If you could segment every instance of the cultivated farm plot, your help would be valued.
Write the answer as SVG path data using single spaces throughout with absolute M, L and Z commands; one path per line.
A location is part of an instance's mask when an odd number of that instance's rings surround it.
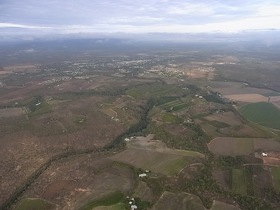
M 253 122 L 269 128 L 276 129 L 280 130 L 280 111 L 277 107 L 270 103 L 265 102 L 261 102 L 259 103 L 255 103 L 242 106 L 239 110 L 242 115 L 249 120 Z
M 173 100 L 175 101 L 168 102 L 164 104 L 160 105 L 160 108 L 167 110 L 171 110 L 177 112 L 184 110 L 187 106 L 188 108 L 188 105 L 186 103 L 179 100 Z
M 273 93 L 273 91 L 266 89 L 255 88 L 247 86 L 242 83 L 236 82 L 225 82 L 211 81 L 209 84 L 210 87 L 215 91 L 219 92 L 223 95 L 245 94 L 257 94 L 268 95 L 272 93 Z
M 276 192 L 280 193 L 280 167 L 275 167 L 277 166 L 271 168 L 271 172 L 272 178 L 273 186 Z
M 257 150 L 261 149 L 265 151 L 280 151 L 280 143 L 273 139 L 257 138 L 243 138 L 223 137 L 217 137 L 212 140 L 208 145 L 209 150 L 215 154 L 218 155 L 227 155 L 231 156 L 246 155 L 250 154 Z
M 128 148 L 124 151 L 110 158 L 111 159 L 129 164 L 139 168 L 147 169 L 157 173 L 160 173 L 171 176 L 179 173 L 181 169 L 190 164 L 196 162 L 200 161 L 205 156 L 200 153 L 192 151 L 181 150 L 169 149 L 160 141 L 144 139 L 137 139 L 127 143 Z
M 237 101 L 253 103 L 259 102 L 263 102 L 268 101 L 268 98 L 262 95 L 258 94 L 233 94 L 231 95 L 225 95 L 226 98 Z
M 246 177 L 243 169 L 232 169 L 232 187 L 233 192 L 244 195 L 248 194 L 247 193 Z
M 93 200 L 86 205 L 79 209 L 80 210 L 93 210 L 91 209 L 98 210 L 125 210 L 125 206 L 124 203 L 122 203 L 124 196 L 121 192 L 116 192 L 109 194 L 97 199 Z

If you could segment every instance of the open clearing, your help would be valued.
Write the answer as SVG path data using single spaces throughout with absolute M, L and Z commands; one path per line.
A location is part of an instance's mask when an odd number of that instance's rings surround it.
M 276 192 L 280 193 L 280 167 L 272 167 L 271 170 L 271 172 L 273 183 L 274 188 Z
M 243 138 L 223 137 L 217 137 L 212 140 L 208 145 L 209 150 L 215 154 L 218 155 L 231 155 L 229 156 L 247 155 L 252 153 L 255 151 L 260 149 L 266 151 L 280 151 L 280 143 L 273 139 L 257 138 Z
M 239 110 L 242 115 L 249 120 L 253 122 L 264 126 L 270 128 L 276 129 L 280 129 L 280 109 L 279 109 L 275 106 L 273 104 L 264 102 L 259 102 L 261 103 L 255 103 L 242 106 Z
M 244 195 L 248 194 L 247 193 L 247 188 L 245 175 L 243 169 L 232 169 L 232 188 L 233 192 Z
M 148 138 L 143 137 L 139 137 L 135 139 L 128 142 L 127 146 L 128 148 L 124 151 L 110 158 L 114 160 L 130 164 L 139 168 L 148 169 L 154 172 L 163 174 L 171 176 L 177 174 L 181 169 L 190 164 L 201 160 L 205 156 L 202 154 L 194 151 L 178 150 L 167 148 L 165 144 L 158 140 L 151 140 Z
M 171 210 L 177 210 L 181 209 L 188 210 L 206 210 L 200 198 L 197 196 L 193 194 L 186 193 L 180 192 L 182 193 L 174 193 L 166 191 L 161 195 L 161 196 L 157 202 L 152 209 L 153 210 L 164 210 L 162 209 Z M 211 210 L 239 210 L 239 208 L 233 205 L 214 200 Z
M 240 210 L 240 208 L 236 207 L 236 206 L 225 203 L 218 201 L 214 200 L 213 205 L 211 209 L 212 210 Z
M 25 113 L 23 109 L 19 108 L 9 108 L 5 109 L 0 109 L 0 118 L 14 117 L 24 115 Z
M 154 85 L 145 85 L 133 88 L 127 91 L 126 90 L 127 95 L 128 95 L 136 99 L 143 99 L 148 98 L 153 96 L 157 96 L 176 95 L 186 92 L 186 90 L 182 90 L 182 88 L 178 86 L 174 85 L 169 85 L 158 84 Z
M 211 81 L 210 80 L 209 85 L 213 90 L 218 92 L 222 94 L 223 95 L 245 94 L 262 94 L 268 95 L 272 93 L 274 93 L 274 91 L 267 89 L 255 88 L 247 86 L 245 84 L 238 82 L 229 82 Z
M 184 209 L 189 210 L 193 209 L 198 210 L 205 210 L 205 207 L 204 207 L 200 198 L 194 195 L 186 193 L 174 193 L 165 191 L 161 196 L 158 201 L 153 208 L 153 210 L 163 210 L 161 209 L 175 210 Z
M 47 210 L 55 210 L 57 206 L 45 200 L 40 199 L 36 198 L 25 198 L 16 206 L 14 210 Z
M 225 123 L 231 126 L 237 126 L 242 124 L 241 120 L 232 112 L 231 111 L 229 112 L 216 113 L 206 117 L 205 118 L 210 121 L 217 121 Z
M 251 103 L 260 102 L 268 101 L 268 98 L 262 95 L 258 94 L 233 94 L 231 95 L 225 95 L 226 98 L 237 101 L 247 102 Z

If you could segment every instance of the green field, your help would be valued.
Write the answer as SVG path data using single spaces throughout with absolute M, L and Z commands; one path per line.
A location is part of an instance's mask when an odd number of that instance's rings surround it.
M 260 102 L 258 103 L 254 103 L 242 106 L 239 110 L 242 115 L 250 121 L 261 125 L 270 128 L 276 129 L 280 129 L 280 111 L 277 107 L 270 103 L 264 102 Z
M 33 198 L 26 198 L 22 200 L 21 201 L 17 206 L 16 206 L 14 210 L 52 210 L 56 209 L 56 206 L 53 204 L 47 201 L 41 199 Z
M 124 199 L 124 195 L 120 192 L 115 192 L 113 193 L 108 195 L 102 198 L 91 201 L 81 208 L 79 209 L 82 210 L 91 210 L 96 208 L 97 207 L 108 207 L 110 210 L 121 209 L 122 206 L 120 202 Z
M 271 167 L 271 172 L 273 181 L 273 185 L 276 192 L 280 193 L 280 167 L 273 167 L 272 169 Z
M 125 204 L 121 203 L 117 203 L 119 204 L 115 204 L 110 206 L 100 206 L 92 209 L 95 210 L 125 210 L 127 209 Z
M 246 178 L 243 170 L 241 169 L 232 169 L 232 188 L 233 192 L 244 195 L 248 194 L 247 193 L 247 189 Z
M 175 101 L 171 101 L 164 104 L 160 105 L 160 108 L 167 110 L 173 111 L 177 112 L 175 111 L 180 111 L 185 109 L 185 108 L 189 106 L 184 102 L 183 102 L 180 100 L 173 100 Z
M 164 113 L 161 117 L 162 121 L 170 123 L 174 123 L 177 124 L 181 122 L 181 119 L 177 116 L 171 113 L 168 112 Z

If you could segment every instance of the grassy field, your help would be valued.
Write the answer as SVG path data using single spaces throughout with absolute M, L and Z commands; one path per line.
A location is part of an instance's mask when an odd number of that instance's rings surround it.
M 215 154 L 218 155 L 228 155 L 232 156 L 241 155 L 246 155 L 252 153 L 254 150 L 253 139 L 239 138 L 222 137 L 218 137 L 214 139 L 208 144 L 208 146 L 209 150 Z
M 167 110 L 171 110 L 177 112 L 183 110 L 187 107 L 189 106 L 184 102 L 183 102 L 180 100 L 173 100 L 175 101 L 171 101 L 164 104 L 160 105 L 160 108 Z
M 100 206 L 92 209 L 95 210 L 125 210 L 127 209 L 125 205 L 126 204 L 121 203 L 117 203 L 119 204 L 115 204 L 110 206 Z
M 27 115 L 31 116 L 35 116 L 44 114 L 48 113 L 52 111 L 51 105 L 50 105 L 46 102 L 45 101 L 43 102 L 39 105 L 38 105 L 33 112 L 33 110 Z
M 271 170 L 272 177 L 273 181 L 273 185 L 276 192 L 280 193 L 280 167 L 272 167 Z
M 232 188 L 233 192 L 240 194 L 245 195 L 247 194 L 247 190 L 246 179 L 244 172 L 242 169 L 232 169 Z
M 201 161 L 201 159 L 205 156 L 200 153 L 191 151 L 170 149 L 165 146 L 162 142 L 140 139 L 142 140 L 137 140 L 128 143 L 128 148 L 124 151 L 112 157 L 113 160 L 123 162 L 134 166 L 139 168 L 148 169 L 154 172 L 160 173 L 171 176 L 175 175 L 183 168 L 187 165 L 192 163 Z
M 91 210 L 97 208 L 95 207 L 104 206 L 110 206 L 110 209 L 120 209 L 122 208 L 114 208 L 114 206 L 116 207 L 120 207 L 121 204 L 118 204 L 124 199 L 124 195 L 120 192 L 115 192 L 113 193 L 108 195 L 102 198 L 95 200 L 91 201 L 83 207 L 79 209 L 82 210 Z M 114 205 L 117 204 L 119 205 Z M 113 205 L 113 208 L 112 207 Z
M 190 156 L 178 154 L 169 154 L 166 152 L 159 152 L 151 150 L 147 150 L 134 148 L 128 148 L 128 149 L 121 153 L 120 153 L 113 157 L 114 160 L 130 164 L 134 166 L 139 168 L 148 169 L 154 172 L 161 173 L 165 175 L 169 175 L 170 176 L 175 175 L 185 166 L 194 162 L 197 157 L 196 157 L 191 154 Z
M 33 198 L 25 198 L 16 206 L 14 210 L 52 210 L 56 209 L 56 206 L 53 204 L 47 201 L 41 199 Z
M 171 113 L 167 112 L 168 113 L 164 113 L 161 117 L 162 121 L 170 123 L 174 123 L 176 124 L 181 122 L 181 119 L 177 116 Z
M 244 117 L 253 122 L 264 126 L 267 127 L 275 129 L 280 129 L 280 111 L 277 107 L 270 103 L 264 102 L 260 102 L 258 103 L 254 103 L 250 104 L 240 107 L 239 111 Z

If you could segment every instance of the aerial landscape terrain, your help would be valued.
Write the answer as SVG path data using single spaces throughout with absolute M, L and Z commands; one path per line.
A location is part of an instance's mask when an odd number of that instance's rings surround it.
M 280 209 L 280 93 L 279 48 L 247 43 L 190 43 L 180 44 L 169 42 L 123 44 L 120 40 L 105 40 L 89 39 L 82 40 L 34 42 L 17 45 L 6 45 L 1 52 L 0 91 L 0 133 L 1 137 L 0 184 L 0 209 L 28 210 L 75 209 L 113 210 L 130 209 L 209 209 Z
M 29 0 L 0 0 L 0 210 L 280 210 L 280 0 L 133 0 L 70 0 L 66 1 L 52 0 L 45 1 Z

